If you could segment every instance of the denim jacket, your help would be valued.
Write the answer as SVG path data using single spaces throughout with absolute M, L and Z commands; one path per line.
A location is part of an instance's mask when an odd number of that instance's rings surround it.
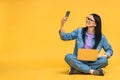
M 77 53 L 79 48 L 83 48 L 84 44 L 82 37 L 82 28 L 79 28 L 75 30 L 70 33 L 60 32 L 59 31 L 60 37 L 61 39 L 67 41 L 68 40 L 72 40 L 76 39 L 75 44 L 74 52 L 73 53 L 76 57 L 77 55 Z M 100 52 L 103 47 L 104 50 L 106 55 L 107 53 L 108 57 L 108 58 L 112 56 L 113 52 L 111 45 L 109 44 L 105 36 L 105 35 L 102 34 L 102 38 L 100 42 L 97 47 L 97 50 Z M 93 38 L 92 40 L 92 45 L 96 44 L 95 43 L 95 41 Z M 85 40 L 87 37 L 88 36 L 85 36 Z

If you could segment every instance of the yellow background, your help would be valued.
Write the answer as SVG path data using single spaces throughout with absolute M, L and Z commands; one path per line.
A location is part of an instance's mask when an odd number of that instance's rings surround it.
M 120 13 L 119 9 L 120 5 L 120 1 L 118 0 L 64 0 L 0 0 L 0 80 L 54 80 L 80 80 L 81 78 L 85 80 L 94 80 L 92 79 L 99 80 L 114 80 L 112 79 L 118 80 L 119 76 L 120 68 L 119 70 L 120 64 L 119 66 L 120 49 L 119 51 L 120 43 L 120 36 L 119 38 L 120 30 L 120 21 Z M 105 69 L 106 73 L 104 77 L 95 76 L 91 75 L 75 75 L 71 76 L 67 75 L 68 66 L 64 61 L 64 56 L 68 53 L 72 53 L 74 48 L 74 41 L 61 41 L 59 36 L 58 31 L 60 28 L 60 22 L 63 17 L 64 17 L 65 13 L 68 10 L 72 11 L 71 12 L 70 16 L 66 24 L 65 23 L 65 28 L 66 32 L 70 32 L 79 27 L 85 26 L 85 19 L 87 15 L 88 17 L 90 13 L 96 13 L 100 15 L 102 19 L 102 31 L 106 36 L 108 40 L 112 46 L 114 51 L 114 54 L 109 61 L 109 66 Z M 104 53 L 103 50 L 102 53 Z

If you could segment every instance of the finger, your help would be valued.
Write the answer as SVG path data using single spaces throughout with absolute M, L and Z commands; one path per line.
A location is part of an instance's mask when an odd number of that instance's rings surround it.
M 67 21 L 68 17 L 66 17 L 62 20 Z

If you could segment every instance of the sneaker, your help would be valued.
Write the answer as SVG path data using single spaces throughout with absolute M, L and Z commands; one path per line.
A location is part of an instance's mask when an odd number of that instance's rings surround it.
M 70 75 L 75 74 L 80 74 L 81 72 L 71 67 L 69 70 L 68 74 Z
M 95 75 L 104 76 L 104 72 L 103 68 L 99 68 L 101 69 L 94 70 L 93 73 Z

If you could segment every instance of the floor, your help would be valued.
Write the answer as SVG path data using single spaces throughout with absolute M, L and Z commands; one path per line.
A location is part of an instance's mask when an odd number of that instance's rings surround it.
M 41 60 L 41 62 L 37 62 L 27 61 L 23 63 L 23 60 L 22 62 L 14 63 L 4 64 L 6 63 L 1 63 L 0 70 L 0 80 L 114 80 L 112 79 L 117 80 L 120 78 L 119 73 L 120 71 L 119 56 L 113 56 L 113 58 L 109 59 L 109 64 L 105 69 L 105 76 L 101 76 L 87 75 L 82 74 L 68 75 L 68 71 L 69 67 L 63 60 L 56 62 L 54 61 L 47 61 L 43 63 Z M 48 64 L 43 64 L 46 63 L 47 63 L 48 62 Z

